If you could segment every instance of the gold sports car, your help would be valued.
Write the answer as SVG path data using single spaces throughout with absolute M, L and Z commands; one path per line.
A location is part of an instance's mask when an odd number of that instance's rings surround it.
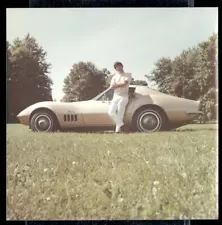
M 58 130 L 67 130 L 71 129 L 78 130 L 110 130 L 115 128 L 115 124 L 109 116 L 108 113 L 109 104 L 112 99 L 114 90 L 109 88 L 91 100 L 76 102 L 61 102 L 45 101 L 34 104 L 28 107 L 18 114 L 18 117 L 21 124 L 27 125 L 32 131 L 41 132 L 50 132 Z M 126 126 L 130 131 L 149 132 L 154 132 L 162 130 L 171 130 L 190 123 L 202 113 L 199 109 L 200 107 L 200 102 L 176 97 L 161 93 L 146 86 L 134 85 L 130 85 L 129 90 L 129 102 L 125 111 L 124 120 Z

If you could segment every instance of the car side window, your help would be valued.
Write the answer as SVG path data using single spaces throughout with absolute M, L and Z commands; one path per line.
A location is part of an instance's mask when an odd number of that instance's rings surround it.
M 109 90 L 105 93 L 99 98 L 98 97 L 97 101 L 111 101 L 113 99 L 114 89 L 111 89 Z

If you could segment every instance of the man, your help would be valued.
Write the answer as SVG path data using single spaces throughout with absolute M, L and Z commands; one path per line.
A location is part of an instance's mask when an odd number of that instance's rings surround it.
M 114 62 L 114 67 L 117 72 L 112 78 L 111 82 L 110 87 L 114 89 L 114 93 L 112 101 L 110 105 L 109 111 L 109 115 L 113 120 L 116 124 L 116 133 L 120 133 L 120 132 L 124 131 L 124 124 L 123 119 L 125 112 L 126 105 L 128 104 L 128 95 L 129 85 L 131 81 L 132 77 L 131 73 L 125 73 L 123 69 L 123 66 L 121 62 Z

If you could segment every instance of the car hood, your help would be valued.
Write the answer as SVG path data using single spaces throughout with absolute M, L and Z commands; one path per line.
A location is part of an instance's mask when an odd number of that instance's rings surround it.
M 59 111 L 61 108 L 61 110 L 65 107 L 63 106 L 68 106 L 70 105 L 75 108 L 78 109 L 80 109 L 83 105 L 87 105 L 85 104 L 94 101 L 92 100 L 87 100 L 89 101 L 70 102 L 63 102 L 45 101 L 36 103 L 26 108 L 17 115 L 17 117 L 25 116 L 30 114 L 32 111 L 38 108 L 47 108 L 53 110 L 55 109 Z
M 92 101 L 93 100 L 89 100 L 87 101 L 71 102 L 61 102 L 49 101 L 39 102 L 32 105 L 29 107 L 39 107 L 37 108 L 44 106 L 62 106 L 67 105 L 80 106 L 87 103 Z

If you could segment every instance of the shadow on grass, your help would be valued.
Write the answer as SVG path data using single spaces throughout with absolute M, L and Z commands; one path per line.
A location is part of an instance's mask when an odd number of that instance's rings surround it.
M 211 128 L 197 129 L 192 129 L 188 128 L 190 129 L 181 129 L 171 130 L 167 132 L 191 132 L 206 131 L 215 131 L 218 129 L 216 128 Z
M 119 133 L 117 134 L 115 132 L 115 128 L 105 127 L 96 128 L 88 127 L 80 127 L 82 128 L 69 129 L 65 130 L 61 130 L 58 132 L 65 133 L 76 133 L 95 134 L 115 134 L 118 135 Z M 190 125 L 183 126 L 169 130 L 163 131 L 158 131 L 162 133 L 171 132 L 191 132 L 208 131 L 214 131 L 218 130 L 218 126 L 215 124 L 210 124 L 214 126 L 206 126 L 199 124 L 195 124 L 193 128 L 192 124 Z M 141 133 L 137 131 L 132 131 L 128 128 L 127 127 L 125 131 L 120 133 L 120 134 L 130 134 Z
M 118 134 L 113 131 L 87 131 L 73 130 L 69 130 L 67 131 L 58 131 L 61 133 L 77 133 L 92 134 L 108 134 L 112 135 L 117 134 L 115 135 L 121 134 L 125 134 L 132 133 L 134 132 L 126 132 L 118 133 Z
M 62 131 L 58 131 L 61 133 L 76 133 L 93 134 L 108 134 L 112 135 L 116 134 L 114 135 L 123 134 L 134 134 L 139 133 L 141 132 L 126 131 L 128 132 L 115 133 L 115 132 L 111 130 L 112 131 L 95 131 L 73 130 L 68 130 L 64 131 L 64 130 Z M 159 132 L 164 133 L 181 132 L 192 132 L 209 131 L 215 131 L 219 129 L 215 128 L 209 128 L 197 129 L 193 129 L 189 128 L 187 129 L 177 129 L 166 131 L 161 131 Z

